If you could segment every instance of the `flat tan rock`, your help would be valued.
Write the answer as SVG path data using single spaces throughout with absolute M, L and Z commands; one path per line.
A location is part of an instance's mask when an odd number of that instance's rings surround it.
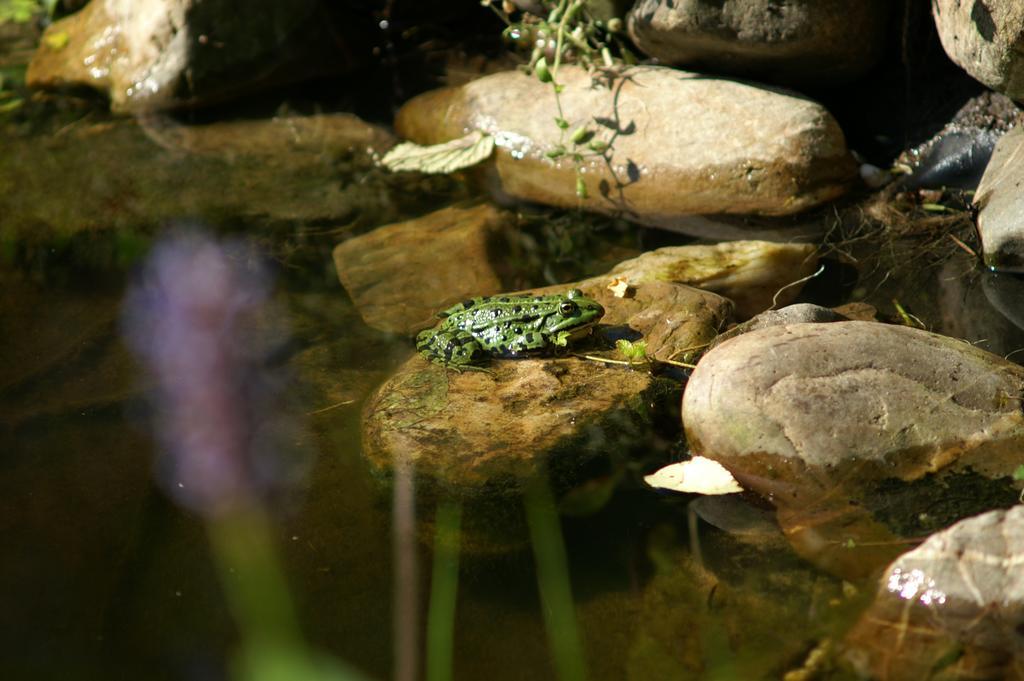
M 658 280 L 685 284 L 720 294 L 734 302 L 737 319 L 747 319 L 772 307 L 786 305 L 798 295 L 803 285 L 795 283 L 814 272 L 818 265 L 817 247 L 811 244 L 781 244 L 764 241 L 735 241 L 709 245 L 695 245 L 664 247 L 619 263 L 608 275 L 625 277 L 632 284 Z
M 441 89 L 414 98 L 400 110 L 395 123 L 398 134 L 420 144 L 436 144 L 458 138 L 476 129 L 495 135 L 496 146 L 491 176 L 498 192 L 516 199 L 623 215 L 643 224 L 667 227 L 685 221 L 682 216 L 723 213 L 780 216 L 794 214 L 842 195 L 856 172 L 838 124 L 823 107 L 797 94 L 655 66 L 633 67 L 602 82 L 581 69 L 565 65 L 559 72 L 562 108 L 570 130 L 587 124 L 595 131 L 595 139 L 610 145 L 605 158 L 592 156 L 585 161 L 583 178 L 589 198 L 577 198 L 575 169 L 570 159 L 550 160 L 545 154 L 565 142 L 553 120 L 557 110 L 551 87 L 517 71 L 486 76 L 458 88 Z
M 404 334 L 432 326 L 437 322 L 436 313 L 466 298 L 497 293 L 502 290 L 502 284 L 491 253 L 500 250 L 504 230 L 509 229 L 510 215 L 488 204 L 466 207 L 449 207 L 416 219 L 382 227 L 339 244 L 333 254 L 336 270 L 340 280 L 368 325 L 381 330 Z

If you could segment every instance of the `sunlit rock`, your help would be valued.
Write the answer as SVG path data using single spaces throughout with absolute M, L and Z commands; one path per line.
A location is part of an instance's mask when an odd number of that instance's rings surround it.
M 754 77 L 772 82 L 789 83 L 831 83 L 861 75 L 873 65 L 881 53 L 889 4 L 884 0 L 799 0 L 795 2 L 777 3 L 766 0 L 736 0 L 726 3 L 721 2 L 642 0 L 635 5 L 628 18 L 629 33 L 639 48 L 662 63 Z
M 437 322 L 436 313 L 466 298 L 497 293 L 503 289 L 498 268 L 501 259 L 494 256 L 505 251 L 506 232 L 511 226 L 511 216 L 487 203 L 473 206 L 446 208 L 416 219 L 379 228 L 341 243 L 334 249 L 334 260 L 339 279 L 357 306 L 365 322 L 377 329 L 405 334 L 431 326 Z
M 683 399 L 683 422 L 693 452 L 722 462 L 744 488 L 756 491 L 777 506 L 779 521 L 799 552 L 821 565 L 847 576 L 863 575 L 891 558 L 900 547 L 899 538 L 938 529 L 968 514 L 1001 505 L 1017 497 L 1010 475 L 1024 460 L 1024 418 L 1020 406 L 1024 391 L 1024 368 L 958 340 L 907 327 L 852 321 L 832 324 L 798 324 L 769 327 L 738 336 L 709 351 L 692 374 Z
M 462 86 L 430 92 L 410 100 L 399 112 L 395 124 L 399 134 L 420 144 L 438 144 L 480 129 L 496 138 L 495 160 L 485 167 L 499 195 L 551 205 L 623 214 L 640 223 L 671 228 L 691 214 L 712 213 L 790 215 L 842 195 L 857 172 L 837 123 L 825 109 L 804 97 L 733 81 L 652 66 L 636 67 L 607 77 L 567 65 L 559 70 L 561 108 L 570 130 L 589 125 L 594 135 L 587 144 L 608 145 L 603 154 L 586 156 L 581 167 L 587 198 L 578 198 L 576 169 L 569 155 L 554 159 L 547 156 L 560 145 L 570 144 L 554 121 L 558 111 L 551 85 L 515 71 L 490 75 Z
M 737 318 L 746 319 L 775 305 L 786 305 L 798 295 L 802 287 L 800 280 L 814 272 L 817 266 L 817 248 L 810 244 L 779 244 L 762 241 L 737 241 L 716 244 L 664 247 L 620 263 L 613 268 L 609 275 L 623 277 L 631 284 L 654 280 L 670 281 L 694 286 L 717 293 L 733 301 Z
M 1024 199 L 1021 195 L 1020 186 L 1024 179 L 1024 167 L 1021 162 L 1024 157 L 1024 130 L 1016 128 L 1002 137 L 997 144 L 976 192 L 974 202 L 978 209 L 978 229 L 982 242 L 985 264 L 994 269 L 1002 271 L 1024 272 L 1024 230 L 1021 225 L 1024 214 Z
M 494 360 L 487 365 L 488 372 L 472 371 L 457 373 L 414 355 L 368 402 L 363 413 L 363 454 L 376 472 L 387 475 L 400 460 L 412 464 L 421 480 L 468 497 L 515 492 L 520 482 L 547 468 L 558 494 L 585 481 L 590 472 L 607 470 L 607 460 L 618 461 L 650 446 L 652 422 L 671 412 L 679 390 L 678 383 L 640 371 L 574 357 Z M 590 342 L 573 346 L 578 352 L 607 352 L 607 337 L 642 337 L 648 342 L 649 356 L 682 358 L 707 344 L 730 313 L 730 303 L 717 295 L 677 284 L 655 282 L 639 287 L 633 298 L 617 298 L 604 288 L 603 280 L 589 280 L 578 284 L 585 294 L 598 300 L 607 311 Z M 563 293 L 568 284 L 556 288 Z
M 875 601 L 847 636 L 844 656 L 863 676 L 882 681 L 917 681 L 921 679 L 1018 679 L 1024 660 L 1024 569 L 1024 507 L 1017 506 L 1007 511 L 996 510 L 963 521 L 930 537 L 924 544 L 900 557 L 884 570 Z
M 958 0 L 932 0 L 932 12 L 943 47 L 950 58 L 974 78 L 991 88 L 1019 101 L 1024 99 L 1024 61 L 1020 55 L 1024 41 L 1024 6 L 1014 0 L 975 0 L 969 3 Z
M 332 16 L 320 0 L 301 0 L 285 4 L 274 2 L 249 3 L 244 7 L 222 0 L 94 0 L 79 11 L 50 25 L 26 73 L 29 86 L 43 88 L 90 87 L 108 94 L 114 111 L 140 112 L 222 101 L 263 87 L 346 71 L 352 67 L 357 50 L 352 49 L 360 37 L 355 19 Z

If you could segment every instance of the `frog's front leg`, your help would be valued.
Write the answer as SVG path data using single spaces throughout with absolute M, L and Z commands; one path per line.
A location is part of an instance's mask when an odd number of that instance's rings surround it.
M 444 330 L 436 330 L 432 329 L 421 332 L 417 337 L 416 346 L 418 351 L 431 361 L 457 371 L 468 370 L 484 370 L 472 364 L 481 360 L 485 354 L 481 345 L 471 334 L 460 329 Z

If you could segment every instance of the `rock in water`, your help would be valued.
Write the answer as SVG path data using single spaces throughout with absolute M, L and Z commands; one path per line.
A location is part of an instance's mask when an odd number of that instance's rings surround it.
M 950 59 L 983 84 L 1018 101 L 1024 100 L 1024 58 L 1021 53 L 1024 48 L 1024 5 L 1014 0 L 974 0 L 968 3 L 957 0 L 932 0 L 932 11 L 942 45 Z
M 920 679 L 1017 679 L 1024 660 L 1024 570 L 1024 507 L 1017 506 L 1007 511 L 992 511 L 958 523 L 930 537 L 924 544 L 893 562 L 881 578 L 876 600 L 847 636 L 845 657 L 863 676 L 884 681 L 916 681 Z
M 985 476 L 983 491 L 970 500 L 975 513 L 1014 498 L 1009 476 L 1024 460 L 1024 368 L 958 340 L 907 327 L 850 321 L 831 324 L 793 324 L 760 329 L 734 338 L 709 351 L 692 374 L 683 399 L 683 422 L 693 452 L 720 461 L 746 489 L 754 490 L 775 504 L 781 524 L 800 553 L 841 575 L 861 575 L 891 559 L 900 544 L 893 540 L 922 528 L 909 528 L 911 518 L 937 524 L 962 518 L 964 507 L 942 511 L 942 499 L 930 499 L 927 514 L 907 509 L 892 513 L 894 498 L 941 489 L 927 474 L 959 474 L 960 496 L 976 476 Z
M 576 67 L 563 66 L 557 75 L 564 89 L 559 98 L 570 130 L 589 125 L 597 142 L 608 145 L 603 156 L 587 156 L 582 169 L 587 198 L 577 197 L 575 167 L 569 155 L 552 160 L 546 154 L 570 143 L 553 120 L 558 113 L 551 86 L 519 72 L 506 72 L 484 77 L 460 87 L 437 90 L 414 98 L 400 110 L 395 123 L 398 133 L 420 144 L 440 144 L 479 129 L 495 136 L 496 148 L 491 174 L 499 193 L 522 200 L 626 216 L 643 224 L 671 228 L 689 215 L 724 213 L 778 216 L 794 214 L 842 195 L 857 172 L 838 124 L 823 107 L 800 96 L 749 84 L 658 67 L 634 67 L 605 78 Z
M 799 0 L 780 3 L 769 0 L 734 0 L 727 2 L 640 0 L 628 16 L 629 33 L 639 48 L 661 62 L 675 65 L 704 67 L 712 71 L 745 75 L 780 83 L 831 83 L 860 75 L 872 66 L 880 55 L 889 5 L 885 0 Z
M 1017 272 L 1024 272 L 1024 228 L 1020 219 L 1024 213 L 1024 198 L 1019 189 L 1024 179 L 1024 129 L 1015 128 L 1003 136 L 997 144 L 975 195 L 974 204 L 979 208 L 978 219 L 978 228 L 982 243 L 986 265 L 995 270 Z
M 644 446 L 652 418 L 665 413 L 667 403 L 678 399 L 678 382 L 652 377 L 648 371 L 636 371 L 571 357 L 495 360 L 487 366 L 490 373 L 470 371 L 459 374 L 415 355 L 369 399 L 363 414 L 363 452 L 374 471 L 387 475 L 402 457 L 415 465 L 420 482 L 469 498 L 514 494 L 521 482 L 548 468 L 559 492 L 581 482 L 594 461 L 616 459 Z M 705 346 L 728 317 L 732 305 L 720 296 L 681 285 L 658 281 L 640 286 L 633 298 L 615 298 L 605 287 L 604 278 L 551 287 L 561 293 L 575 285 L 607 310 L 595 335 L 645 337 L 649 356 L 686 358 L 686 351 Z M 539 295 L 550 291 L 535 288 Z

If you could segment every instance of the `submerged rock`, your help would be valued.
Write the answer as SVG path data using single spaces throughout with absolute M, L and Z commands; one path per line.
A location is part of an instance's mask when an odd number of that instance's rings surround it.
M 416 219 L 382 227 L 339 244 L 333 254 L 338 277 L 368 325 L 381 330 L 405 334 L 436 324 L 436 313 L 463 299 L 497 293 L 503 288 L 493 253 L 501 252 L 511 216 L 488 204 L 479 204 L 474 206 L 446 208 Z
M 726 3 L 719 2 L 640 0 L 628 16 L 629 33 L 639 48 L 662 63 L 750 76 L 781 83 L 831 83 L 863 74 L 876 62 L 881 52 L 889 6 L 885 0 L 799 0 L 795 2 L 777 3 L 764 0 L 736 0 Z
M 775 305 L 786 305 L 799 294 L 802 285 L 790 285 L 814 272 L 817 266 L 817 247 L 809 244 L 778 244 L 761 241 L 738 241 L 709 245 L 692 245 L 661 248 L 622 262 L 615 266 L 608 276 L 626 278 L 631 285 L 654 280 L 670 281 L 689 285 L 714 292 L 730 299 L 735 305 L 735 314 L 740 319 L 746 319 Z
M 1024 43 L 1024 6 L 1014 0 L 976 0 L 970 3 L 957 0 L 932 0 L 932 11 L 942 45 L 950 59 L 983 84 L 1018 101 L 1024 100 L 1024 59 L 1021 55 L 1021 48 Z
M 963 517 L 964 510 L 978 512 L 1014 496 L 1009 476 L 1024 460 L 1024 417 L 1019 406 L 1024 394 L 1024 368 L 961 341 L 906 327 L 854 321 L 832 324 L 798 324 L 770 327 L 738 336 L 709 351 L 692 374 L 683 399 L 683 422 L 693 452 L 720 461 L 745 488 L 758 492 L 777 506 L 780 523 L 801 554 L 843 575 L 861 575 L 891 558 L 899 543 L 892 540 L 921 529 L 904 530 L 919 519 L 938 524 Z M 942 484 L 924 476 L 937 472 L 986 476 L 987 491 L 966 500 L 942 492 Z M 917 501 L 930 511 L 923 516 L 903 502 L 920 493 Z M 975 480 L 965 478 L 952 487 L 966 488 Z M 899 494 L 904 511 L 891 511 Z M 988 478 L 1002 478 L 1005 484 L 988 483 Z
M 1021 220 L 1024 209 L 1024 200 L 1019 189 L 1024 179 L 1024 166 L 1020 163 L 1024 155 L 1024 129 L 1015 128 L 1000 139 L 975 194 L 974 203 L 978 208 L 978 229 L 983 248 L 985 264 L 995 270 L 1019 272 L 1024 271 L 1024 231 Z
M 307 117 L 285 116 L 262 120 L 221 122 L 189 127 L 165 117 L 149 116 L 90 124 L 75 124 L 46 139 L 44 154 L 36 137 L 6 139 L 0 159 L 0 232 L 21 249 L 37 248 L 42 252 L 67 247 L 72 236 L 92 237 L 102 232 L 124 231 L 130 236 L 150 234 L 168 221 L 186 217 L 216 223 L 239 220 L 255 232 L 258 226 L 286 227 L 292 236 L 301 230 L 303 221 L 316 222 L 318 232 L 326 225 L 341 226 L 357 217 L 381 224 L 395 219 L 411 202 L 422 203 L 430 188 L 418 194 L 420 186 L 373 171 L 370 152 L 390 145 L 390 134 L 345 113 Z M 74 201 L 52 201 L 55 186 Z M 445 193 L 447 178 L 436 178 L 435 193 Z
M 478 130 L 495 135 L 496 149 L 490 175 L 498 192 L 515 199 L 626 216 L 645 225 L 671 227 L 685 216 L 704 213 L 791 215 L 841 195 L 857 173 L 837 123 L 823 107 L 797 95 L 660 67 L 634 67 L 607 77 L 589 74 L 578 67 L 563 66 L 559 73 L 562 109 L 570 129 L 587 125 L 594 131 L 593 141 L 608 145 L 603 154 L 586 158 L 582 170 L 588 198 L 577 198 L 575 165 L 567 156 L 552 161 L 546 154 L 567 141 L 553 120 L 557 110 L 551 86 L 517 71 L 490 75 L 462 86 L 425 93 L 407 103 L 397 115 L 396 128 L 401 135 L 421 144 L 439 144 Z
M 514 494 L 522 482 L 547 469 L 551 471 L 557 493 L 579 484 L 598 462 L 619 459 L 643 448 L 650 435 L 651 420 L 669 411 L 680 390 L 675 381 L 653 377 L 647 373 L 575 358 L 546 358 L 491 361 L 486 372 L 455 373 L 415 355 L 369 400 L 363 414 L 363 452 L 374 471 L 387 475 L 400 460 L 413 464 L 420 480 L 469 498 L 492 494 Z M 717 295 L 677 284 L 655 282 L 641 286 L 633 298 L 614 298 L 601 281 L 589 280 L 576 285 L 607 310 L 596 336 L 645 338 L 650 356 L 679 358 L 706 345 L 729 315 L 730 303 Z M 564 291 L 571 283 L 536 292 Z
M 925 543 L 894 561 L 883 574 L 875 601 L 847 636 L 844 657 L 863 675 L 881 681 L 917 681 L 921 679 L 999 679 L 1020 678 L 1019 671 L 1024 663 L 1024 573 L 1019 567 L 1024 558 L 1024 507 L 1018 505 L 1008 511 L 993 511 L 963 521 L 930 537 Z
M 220 0 L 93 0 L 83 9 L 49 26 L 27 71 L 27 82 L 31 87 L 48 88 L 86 86 L 107 93 L 114 111 L 138 112 L 219 102 L 262 87 L 351 70 L 356 58 L 352 45 L 360 36 L 351 17 L 337 22 L 320 0 L 302 0 L 286 4 L 267 2 L 247 3 L 243 11 L 237 4 Z

